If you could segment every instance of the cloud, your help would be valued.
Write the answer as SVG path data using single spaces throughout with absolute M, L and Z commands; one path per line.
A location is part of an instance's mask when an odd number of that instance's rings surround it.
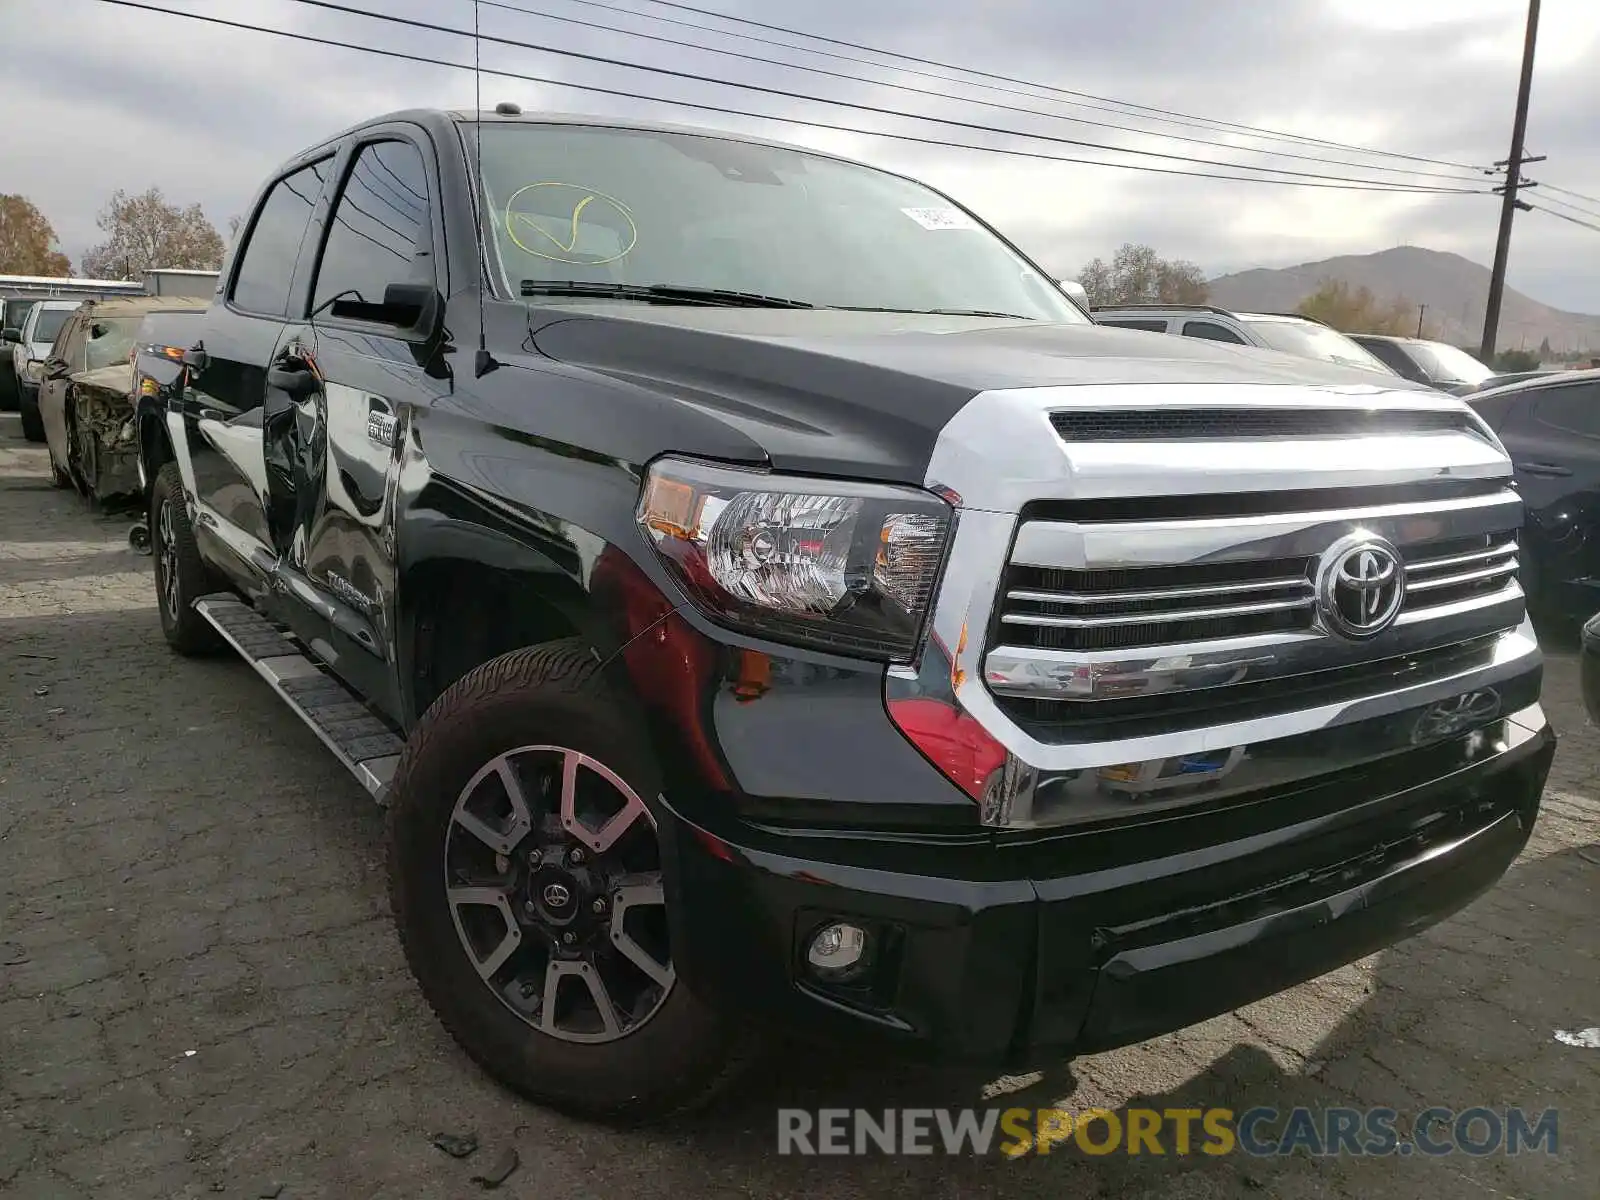
M 703 80 L 732 80 L 929 116 L 1214 160 L 1383 179 L 1444 183 L 1405 171 L 1463 172 L 1434 164 L 1378 158 L 1104 111 L 1104 104 L 988 77 L 947 83 L 944 68 L 791 37 L 641 0 L 505 0 L 599 26 L 595 29 L 491 7 L 479 11 L 484 33 L 683 71 L 692 78 L 667 77 L 486 43 L 484 67 L 657 96 L 645 102 L 485 75 L 484 104 L 511 98 L 527 107 L 639 116 L 745 130 L 851 155 L 924 179 L 977 209 L 1058 274 L 1132 239 L 1218 272 L 1375 250 L 1408 241 L 1489 261 L 1499 207 L 1492 196 L 1403 196 L 1212 181 L 1017 158 L 822 130 L 810 120 L 1049 154 L 1129 159 L 1099 151 L 730 89 Z M 1487 164 L 1506 155 L 1525 13 L 1524 0 L 1301 0 L 1267 4 L 1177 0 L 1130 8 L 1080 0 L 993 0 L 981 6 L 947 0 L 822 0 L 782 10 L 760 0 L 696 0 L 697 6 L 1101 97 L 1464 164 Z M 0 12 L 0 42 L 24 69 L 0 75 L 0 105 L 8 114 L 8 187 L 36 200 L 74 258 L 100 237 L 94 217 L 114 189 L 159 185 L 175 202 L 199 201 L 219 227 L 247 205 L 262 176 L 285 157 L 371 114 L 410 106 L 472 106 L 472 74 L 77 0 L 10 0 Z M 1535 178 L 1600 197 L 1600 76 L 1588 68 L 1600 39 L 1600 8 L 1583 4 L 1546 6 L 1529 132 Z M 276 0 L 151 0 L 168 8 L 468 64 L 471 41 Z M 1535 211 L 1518 216 L 1510 275 L 1513 285 L 1559 307 L 1600 312 L 1600 289 L 1590 263 L 1600 235 Z M 472 5 L 411 0 L 347 0 L 383 12 L 470 30 Z M 837 78 L 627 37 L 629 29 L 839 73 Z M 782 121 L 733 117 L 678 107 L 691 101 L 773 115 Z M 1364 165 L 1262 158 L 1251 146 Z M 1533 199 L 1595 210 L 1600 206 L 1536 190 Z M 744 39 L 668 24 L 651 16 L 744 34 Z M 814 55 L 748 38 L 812 46 Z M 1170 134 L 1220 143 L 1212 146 L 1169 140 Z

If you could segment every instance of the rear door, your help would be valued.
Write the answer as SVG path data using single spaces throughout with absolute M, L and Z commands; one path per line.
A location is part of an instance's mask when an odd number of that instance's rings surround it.
M 269 478 L 274 470 L 287 471 L 287 464 L 267 456 L 263 424 L 268 391 L 268 370 L 283 338 L 290 302 L 301 274 L 302 250 L 317 214 L 334 156 L 330 154 L 277 178 L 261 195 L 234 263 L 223 302 L 209 307 L 198 346 L 191 351 L 183 406 L 186 437 L 174 443 L 188 446 L 190 483 L 197 499 L 197 537 L 214 539 L 226 550 L 236 576 L 247 581 L 270 569 L 276 555 Z
M 293 435 L 283 443 L 292 470 L 271 477 L 274 504 L 294 514 L 283 548 L 286 569 L 294 572 L 313 598 L 294 619 L 299 633 L 330 649 L 328 664 L 366 696 L 399 718 L 393 638 L 395 580 L 394 501 L 400 455 L 414 411 L 448 392 L 449 378 L 434 366 L 433 349 L 408 339 L 406 331 L 339 303 L 381 305 L 395 285 L 421 285 L 440 295 L 447 293 L 437 169 L 430 142 L 415 126 L 399 125 L 365 131 L 339 160 L 338 187 L 315 266 L 306 318 L 288 325 L 276 369 L 299 383 L 291 399 Z

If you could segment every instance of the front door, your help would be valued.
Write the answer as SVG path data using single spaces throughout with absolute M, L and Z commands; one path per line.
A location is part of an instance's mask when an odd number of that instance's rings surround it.
M 66 416 L 66 405 L 71 385 L 70 375 L 84 369 L 84 336 L 87 325 L 84 309 L 71 314 L 61 329 L 46 360 L 40 386 L 38 405 L 52 464 L 70 470 L 70 441 Z
M 307 321 L 288 325 L 269 382 L 269 459 L 284 465 L 270 472 L 274 525 L 286 580 L 301 592 L 301 612 L 290 620 L 333 669 L 397 720 L 400 716 L 392 623 L 395 610 L 394 499 L 403 449 L 414 410 L 448 391 L 449 377 L 433 368 L 437 356 L 399 330 L 339 304 L 380 305 L 393 284 L 441 285 L 432 248 L 439 243 L 432 157 L 424 143 L 403 128 L 374 134 L 350 154 L 314 275 Z

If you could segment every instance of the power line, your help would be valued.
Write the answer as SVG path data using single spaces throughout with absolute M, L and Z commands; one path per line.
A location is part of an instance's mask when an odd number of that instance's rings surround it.
M 1528 203 L 1530 210 L 1544 212 L 1546 214 L 1600 233 L 1600 223 L 1589 222 L 1546 207 L 1542 204 L 1536 204 Z
M 481 6 L 674 47 L 691 49 L 750 62 L 944 100 L 954 99 L 992 109 L 1219 149 L 1370 170 L 1449 180 L 1460 183 L 1478 181 L 1459 174 L 1371 163 L 1289 151 L 1237 145 L 1208 139 L 1145 129 L 995 101 L 966 97 L 954 97 L 934 89 L 878 79 L 863 79 L 858 75 L 712 46 L 697 42 L 590 21 L 496 0 L 481 0 Z M 575 4 L 636 16 L 642 19 L 684 25 L 714 33 L 722 33 L 706 26 L 636 12 L 597 0 L 567 0 Z M 1276 169 L 1237 163 L 1215 163 L 1222 166 L 1264 170 Z M 1126 153 L 1147 153 L 1133 148 L 1110 147 Z M 871 66 L 887 66 L 856 58 L 852 61 Z M 930 76 L 946 82 L 954 82 L 943 76 Z M 803 47 L 788 47 L 815 54 Z
M 693 72 L 638 63 L 617 58 L 486 34 L 475 41 L 540 52 L 577 60 L 788 99 L 834 106 L 861 112 L 947 126 L 982 133 L 995 134 L 1087 149 L 1238 171 L 1249 171 L 1304 179 L 1391 185 L 1395 190 L 1422 191 L 1448 190 L 1437 187 L 1256 165 L 1227 162 L 1150 150 L 1139 150 L 1108 144 L 1022 131 L 947 117 L 927 116 L 913 112 L 844 100 L 838 100 L 766 85 L 723 79 L 708 81 Z M 430 32 L 473 39 L 473 32 L 417 19 L 378 13 L 330 0 L 288 0 L 296 4 Z
M 669 0 L 643 0 L 653 5 L 707 16 L 744 26 L 758 28 L 894 58 L 899 60 L 1042 90 L 1066 96 L 1112 104 L 1172 119 L 1173 123 L 1186 124 L 1198 120 L 1205 123 L 1194 127 L 1220 127 L 1261 137 L 1295 141 L 1365 154 L 1398 158 L 1467 170 L 1480 169 L 1472 164 L 1365 147 L 1210 118 L 1196 118 L 1191 114 L 1130 102 L 929 59 L 732 15 Z
M 1551 196 L 1541 196 L 1542 203 L 1556 206 L 1561 209 L 1575 213 L 1582 216 L 1600 220 L 1600 212 Z M 1534 184 L 1526 182 L 1521 187 L 1527 188 L 1536 186 L 1542 188 L 1543 184 Z
M 1408 194 L 1456 195 L 1487 194 L 1481 189 L 1449 188 L 1381 181 L 1323 182 L 1211 173 L 1139 163 L 1114 162 L 1011 148 L 951 141 L 941 138 L 872 129 L 816 119 L 777 115 L 517 72 L 484 68 L 483 74 L 553 87 L 782 124 L 937 147 L 1045 161 L 1183 177 L 1317 189 Z M 174 17 L 242 31 L 428 65 L 473 71 L 473 65 L 284 30 L 266 28 L 199 13 L 169 9 L 136 0 L 95 0 L 100 3 Z
M 1574 191 L 1545 183 L 1539 184 L 1547 192 L 1553 192 L 1592 204 L 1600 205 L 1600 198 L 1593 197 Z

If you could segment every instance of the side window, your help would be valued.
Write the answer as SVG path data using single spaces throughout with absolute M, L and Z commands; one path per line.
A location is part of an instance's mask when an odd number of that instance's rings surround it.
M 1247 344 L 1245 340 L 1231 330 L 1215 322 L 1195 320 L 1189 320 L 1183 325 L 1182 336 L 1242 345 Z
M 331 162 L 331 157 L 305 167 L 281 180 L 271 189 L 247 237 L 230 299 L 242 310 L 272 316 L 286 316 L 294 270 L 304 235 Z
M 414 145 L 401 141 L 380 141 L 363 146 L 356 156 L 333 213 L 313 292 L 313 312 L 338 297 L 381 304 L 389 284 L 431 282 L 435 276 L 430 250 L 432 243 L 427 174 L 423 157 Z
M 1416 380 L 1422 379 L 1422 373 L 1416 365 L 1399 347 L 1392 343 L 1379 340 L 1368 341 L 1357 339 L 1359 344 L 1375 357 L 1405 378 Z
M 69 371 L 76 372 L 84 369 L 83 339 L 81 335 L 83 328 L 83 319 L 80 313 L 73 313 L 61 327 L 52 345 L 51 357 L 60 358 L 68 364 Z
M 1163 333 L 1167 332 L 1167 323 L 1165 319 L 1107 318 L 1096 317 L 1097 323 L 1107 326 Z
M 1541 389 L 1533 410 L 1534 419 L 1539 425 L 1565 433 L 1572 433 L 1591 438 L 1600 438 L 1600 384 L 1583 384 Z

